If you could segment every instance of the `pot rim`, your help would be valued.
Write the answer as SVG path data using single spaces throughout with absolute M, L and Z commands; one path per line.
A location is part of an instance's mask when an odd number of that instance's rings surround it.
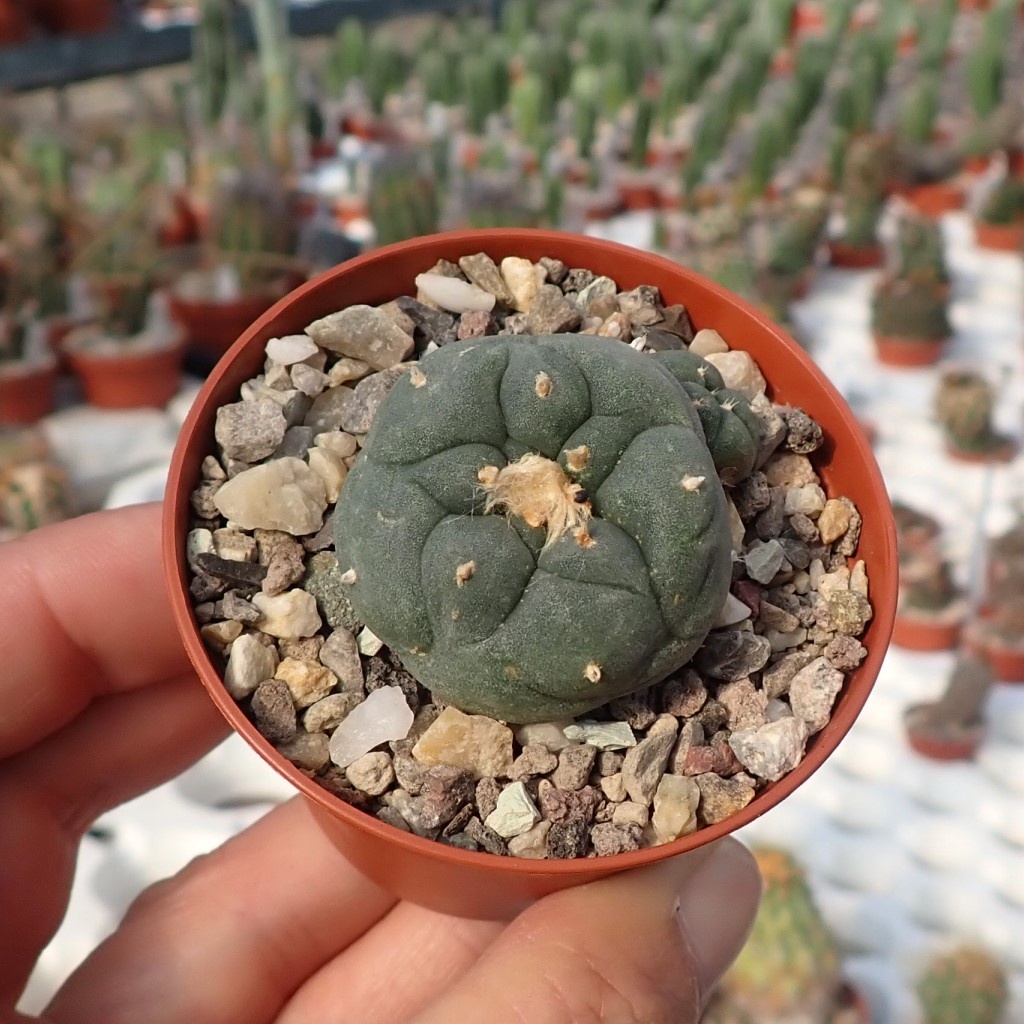
M 373 250 L 312 278 L 273 305 L 237 339 L 208 377 L 182 426 L 170 466 L 161 525 L 164 569 L 174 619 L 192 664 L 209 695 L 229 723 L 264 760 L 321 810 L 373 839 L 452 866 L 491 870 L 494 875 L 543 877 L 588 876 L 598 869 L 607 874 L 648 865 L 716 841 L 757 819 L 789 795 L 821 766 L 853 725 L 872 690 L 891 637 L 896 604 L 897 564 L 895 526 L 888 509 L 887 489 L 870 446 L 845 400 L 812 359 L 756 308 L 715 283 L 665 257 L 615 242 L 548 229 L 468 229 L 425 236 Z M 341 282 L 355 270 L 377 265 L 384 269 L 400 254 L 421 255 L 425 269 L 437 261 L 439 248 L 462 248 L 466 252 L 501 248 L 513 256 L 524 242 L 535 247 L 543 243 L 554 257 L 570 242 L 641 272 L 648 267 L 656 280 L 669 272 L 741 312 L 755 332 L 768 336 L 799 364 L 850 431 L 847 450 L 862 465 L 871 497 L 880 502 L 869 514 L 881 516 L 881 543 L 871 581 L 874 613 L 870 652 L 847 685 L 828 725 L 811 738 L 801 763 L 781 780 L 767 785 L 746 807 L 724 820 L 668 843 L 607 857 L 558 860 L 514 858 L 464 850 L 404 832 L 330 794 L 288 761 L 260 734 L 228 692 L 201 639 L 189 595 L 184 531 L 178 531 L 178 518 L 187 517 L 190 491 L 195 485 L 185 466 L 200 422 L 214 392 L 236 358 L 285 311 L 325 288 L 345 295 Z M 212 451 L 212 433 L 204 452 Z

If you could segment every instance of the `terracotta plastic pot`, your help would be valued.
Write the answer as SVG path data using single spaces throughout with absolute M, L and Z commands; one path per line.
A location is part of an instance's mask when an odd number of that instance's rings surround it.
M 963 168 L 966 173 L 973 175 L 980 175 L 986 172 L 991 164 L 991 156 L 968 156 L 964 162 Z
M 997 680 L 1003 683 L 1024 683 L 1024 648 L 1020 645 L 1011 645 L 999 639 L 985 634 L 984 630 L 971 630 L 968 635 L 970 648 L 977 654 L 981 655 L 989 664 Z
M 52 358 L 39 365 L 15 364 L 6 366 L 0 365 L 0 425 L 21 425 L 35 423 L 53 410 L 58 367 L 56 358 Z
M 274 304 L 275 298 L 269 293 L 244 296 L 236 300 L 222 302 L 185 299 L 172 291 L 169 300 L 170 312 L 176 322 L 183 328 L 187 346 L 217 358 L 223 355 L 246 329 Z
M 975 241 L 979 247 L 991 250 L 1005 252 L 1018 252 L 1024 245 L 1024 221 L 1015 224 L 1003 225 L 990 224 L 976 219 L 974 226 L 975 230 Z
M 19 43 L 24 41 L 31 34 L 31 24 L 23 5 L 22 0 L 0 0 L 0 47 Z
M 946 762 L 972 760 L 984 736 L 984 728 L 980 725 L 975 732 L 960 740 L 941 739 L 908 729 L 906 733 L 907 742 L 913 750 L 921 756 L 934 761 Z
M 852 245 L 841 240 L 834 240 L 829 243 L 828 248 L 831 262 L 833 266 L 845 269 L 871 269 L 881 267 L 884 261 L 884 250 L 879 244 L 863 246 Z
M 906 190 L 906 199 L 919 212 L 928 217 L 937 218 L 946 213 L 961 209 L 964 205 L 965 197 L 963 190 L 958 184 L 949 181 L 912 186 Z
M 36 19 L 50 32 L 66 35 L 78 35 L 99 33 L 111 28 L 116 10 L 115 0 L 43 0 L 32 0 L 33 13 Z
M 207 380 L 182 429 L 172 462 L 164 506 L 163 551 L 173 613 L 189 656 L 215 704 L 246 741 L 305 797 L 312 814 L 338 849 L 362 872 L 398 896 L 449 913 L 473 917 L 504 918 L 545 894 L 677 855 L 711 842 L 764 814 L 812 776 L 848 732 L 872 689 L 889 641 L 896 604 L 897 570 L 895 530 L 885 485 L 870 449 L 848 405 L 806 353 L 752 307 L 715 284 L 665 258 L 611 242 L 548 231 L 514 229 L 456 232 L 423 238 L 381 248 L 343 264 L 305 284 L 271 309 L 235 343 Z M 771 383 L 774 400 L 797 403 L 821 424 L 828 441 L 815 462 L 828 493 L 848 495 L 863 513 L 864 523 L 858 554 L 866 562 L 872 586 L 874 615 L 864 639 L 869 655 L 850 676 L 827 726 L 810 741 L 804 761 L 784 779 L 769 786 L 734 817 L 669 844 L 611 857 L 570 860 L 525 860 L 460 850 L 397 830 L 333 797 L 274 750 L 227 692 L 199 634 L 190 599 L 185 543 L 191 513 L 189 495 L 199 481 L 202 458 L 214 450 L 213 429 L 218 407 L 236 401 L 240 384 L 263 370 L 265 343 L 272 337 L 300 332 L 312 321 L 351 303 L 379 304 L 414 291 L 414 277 L 442 258 L 452 260 L 481 250 L 498 261 L 511 254 L 536 261 L 546 255 L 611 277 L 625 290 L 645 283 L 660 288 L 665 303 L 683 303 L 698 327 L 713 327 L 751 353 Z
M 69 349 L 68 359 L 73 371 L 79 378 L 87 401 L 93 406 L 106 409 L 163 408 L 179 390 L 184 347 L 180 339 L 171 345 L 155 351 L 117 353 L 112 355 L 91 352 L 85 349 Z
M 892 637 L 892 643 L 905 649 L 920 652 L 938 652 L 954 650 L 958 647 L 962 626 L 962 621 L 940 621 L 897 611 Z
M 875 333 L 873 337 L 877 356 L 880 362 L 889 366 L 904 368 L 914 368 L 934 365 L 941 358 L 948 340 L 917 339 L 897 337 Z
M 656 209 L 659 205 L 659 189 L 655 181 L 648 177 L 639 176 L 634 178 L 624 177 L 617 184 L 617 188 L 620 202 L 623 208 L 628 211 L 640 211 Z

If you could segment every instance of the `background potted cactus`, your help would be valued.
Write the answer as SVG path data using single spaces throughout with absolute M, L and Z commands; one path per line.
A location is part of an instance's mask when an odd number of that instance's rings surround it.
M 951 281 L 949 271 L 946 263 L 943 238 L 940 226 L 931 219 L 909 209 L 902 212 L 897 223 L 895 234 L 887 250 L 886 271 L 888 276 L 895 278 L 929 279 L 944 287 L 948 297 Z
M 789 852 L 779 848 L 766 847 L 753 849 L 764 883 L 762 901 L 748 942 L 722 981 L 704 1019 L 705 1024 L 804 1024 L 870 1024 L 870 1011 L 865 1001 L 843 981 L 839 945 L 822 917 L 809 886 L 805 872 Z
M 916 272 L 904 277 L 888 277 L 879 282 L 873 297 L 871 325 L 878 358 L 884 364 L 896 367 L 919 367 L 934 364 L 941 356 L 951 333 L 947 310 L 948 285 L 934 279 L 931 273 Z
M 989 586 L 979 613 L 969 624 L 966 633 L 968 644 L 989 662 L 998 680 L 1007 683 L 1018 683 L 1024 681 L 1024 577 L 1013 572 Z
M 842 171 L 840 190 L 843 226 L 840 236 L 829 241 L 830 260 L 835 266 L 849 268 L 873 268 L 881 265 L 885 254 L 878 240 L 877 227 L 886 202 L 889 177 L 890 149 L 888 141 L 882 137 L 865 135 L 851 140 Z
M 985 949 L 974 946 L 964 946 L 933 957 L 919 977 L 917 989 L 924 1024 L 1002 1024 L 1009 997 L 1009 989 L 1005 970 L 998 960 Z
M 956 649 L 967 608 L 963 594 L 954 582 L 951 563 L 943 557 L 936 544 L 932 543 L 905 554 L 901 550 L 900 567 L 900 589 L 893 640 L 898 646 L 917 651 L 946 651 Z
M 992 422 L 996 396 L 994 387 L 982 373 L 965 367 L 949 368 L 943 373 L 935 396 L 934 409 L 945 438 L 947 452 L 954 458 L 970 462 L 1005 462 L 1012 459 L 1016 451 L 1016 445 L 1013 439 L 996 431 Z
M 993 671 L 986 658 L 965 650 L 958 655 L 943 693 L 936 701 L 911 705 L 904 713 L 904 724 L 908 743 L 921 756 L 938 761 L 966 760 L 973 757 L 985 734 L 984 705 L 994 681 Z
M 1013 176 L 1006 176 L 993 187 L 983 199 L 974 220 L 976 242 L 980 247 L 998 251 L 1019 252 L 1024 244 L 1024 179 Z

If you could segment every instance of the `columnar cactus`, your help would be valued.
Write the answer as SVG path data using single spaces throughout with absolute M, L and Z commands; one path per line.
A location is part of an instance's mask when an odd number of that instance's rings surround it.
M 630 144 L 630 162 L 636 168 L 641 168 L 645 166 L 651 131 L 653 126 L 655 105 L 653 98 L 643 93 L 637 101 L 633 123 Z
M 547 84 L 536 74 L 526 73 L 511 85 L 509 100 L 509 107 L 515 129 L 519 139 L 531 146 L 538 147 L 550 123 L 552 111 L 551 99 Z
M 802 870 L 790 854 L 780 849 L 764 848 L 754 851 L 764 882 L 764 893 L 750 939 L 721 983 L 721 994 L 724 1007 L 742 1014 L 753 1024 L 788 1024 L 792 1022 L 829 1021 L 837 1005 L 841 988 L 840 957 L 836 942 L 822 919 Z
M 927 74 L 919 77 L 911 86 L 903 101 L 900 119 L 900 133 L 909 144 L 920 146 L 926 144 L 931 140 L 939 107 L 939 94 L 941 81 L 936 74 Z
M 992 955 L 983 949 L 966 946 L 933 959 L 919 981 L 917 990 L 926 1024 L 1000 1024 L 1008 998 L 1008 987 L 1004 969 Z
M 422 359 L 399 380 L 383 404 L 339 500 L 335 522 L 338 557 L 354 610 L 424 685 L 458 708 L 518 723 L 574 716 L 660 679 L 687 661 L 713 624 L 729 590 L 731 545 L 724 493 L 715 458 L 734 479 L 752 463 L 759 437 L 740 396 L 727 395 L 719 402 L 706 388 L 684 387 L 679 378 L 702 377 L 700 360 L 665 362 L 610 339 L 560 335 L 538 338 L 511 337 L 443 347 Z M 708 365 L 702 378 L 717 383 Z
M 945 259 L 941 227 L 934 221 L 928 218 L 907 213 L 902 216 L 898 226 L 892 258 L 892 274 L 897 277 L 912 276 L 919 279 L 928 278 L 944 284 L 949 282 L 949 274 Z

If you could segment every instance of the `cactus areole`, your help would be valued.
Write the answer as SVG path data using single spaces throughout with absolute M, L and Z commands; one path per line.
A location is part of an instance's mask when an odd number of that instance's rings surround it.
M 757 423 L 742 397 L 724 390 L 715 369 L 694 354 L 672 361 L 641 354 L 617 340 L 575 335 L 505 337 L 448 345 L 422 358 L 397 383 L 383 404 L 339 498 L 335 518 L 336 548 L 353 608 L 367 626 L 398 654 L 410 672 L 437 696 L 463 710 L 517 723 L 572 717 L 663 678 L 691 658 L 723 607 L 730 581 L 731 545 L 726 499 L 716 465 L 729 480 L 749 473 L 757 447 Z M 716 406 L 713 418 L 698 410 L 699 401 Z

